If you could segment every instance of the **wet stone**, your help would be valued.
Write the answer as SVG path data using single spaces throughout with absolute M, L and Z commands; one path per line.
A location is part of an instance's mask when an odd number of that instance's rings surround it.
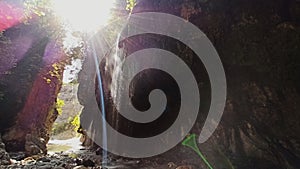
M 26 156 L 24 152 L 15 152 L 13 153 L 9 153 L 9 154 L 12 160 L 13 159 L 17 161 L 20 161 L 24 159 Z
M 52 160 L 46 157 L 42 157 L 38 159 L 37 160 L 37 161 L 44 162 L 50 162 Z
M 94 167 L 95 166 L 95 162 L 91 161 L 93 160 L 88 159 L 84 159 L 82 162 L 83 166 L 88 167 Z
M 87 167 L 83 166 L 77 166 L 72 169 L 89 169 Z

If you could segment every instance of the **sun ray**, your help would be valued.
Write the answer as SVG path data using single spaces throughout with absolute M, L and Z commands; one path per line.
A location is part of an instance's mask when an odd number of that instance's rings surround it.
M 114 6 L 115 2 L 114 0 L 52 0 L 52 4 L 54 13 L 58 16 L 68 25 L 74 30 L 77 31 L 81 31 L 86 32 L 95 31 L 101 27 L 106 25 L 108 22 L 111 16 L 111 10 Z

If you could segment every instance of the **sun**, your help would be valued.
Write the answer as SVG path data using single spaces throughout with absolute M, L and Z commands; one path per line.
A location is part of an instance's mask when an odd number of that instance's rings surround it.
M 107 25 L 111 15 L 111 9 L 113 8 L 115 1 L 113 0 L 52 0 L 52 6 L 54 13 L 58 16 L 75 31 L 80 31 L 89 32 L 94 31 L 106 25 Z

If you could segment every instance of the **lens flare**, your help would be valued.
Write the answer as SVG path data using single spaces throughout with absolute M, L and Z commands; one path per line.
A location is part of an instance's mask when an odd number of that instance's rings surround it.
M 62 18 L 64 22 L 70 26 L 72 30 L 78 31 L 82 31 L 87 32 L 94 31 L 98 29 L 107 24 L 110 18 L 111 14 L 111 9 L 113 8 L 115 0 L 52 0 L 52 3 L 53 9 L 56 15 Z

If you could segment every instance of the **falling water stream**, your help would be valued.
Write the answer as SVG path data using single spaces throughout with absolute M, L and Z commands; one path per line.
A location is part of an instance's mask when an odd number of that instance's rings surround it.
M 101 117 L 102 123 L 102 147 L 101 145 L 102 151 L 102 162 L 104 165 L 108 163 L 107 145 L 108 143 L 107 133 L 105 104 L 104 93 L 102 77 L 100 68 L 100 64 L 101 60 L 107 53 L 105 53 L 105 48 L 102 43 L 100 46 L 96 46 L 100 44 L 98 44 L 91 40 L 89 46 L 90 44 L 91 50 L 91 54 L 93 58 L 96 72 L 96 77 L 98 82 L 98 86 L 100 98 L 99 100 L 100 104 Z M 117 25 L 122 29 L 116 34 L 115 40 L 113 40 L 112 46 L 108 45 L 107 47 L 111 49 L 107 51 L 106 52 L 107 52 L 114 48 L 115 52 L 113 55 L 115 63 L 113 64 L 121 64 L 120 61 L 120 57 L 118 54 L 119 50 L 118 45 L 119 40 L 120 42 L 120 37 L 126 25 L 127 24 L 121 25 Z M 120 84 L 117 84 L 117 86 L 113 85 L 112 88 L 112 97 L 116 97 L 116 93 L 115 92 Z M 102 52 L 104 52 L 99 55 L 97 49 L 101 48 Z M 107 39 L 104 37 L 105 38 L 101 40 L 104 40 L 107 44 Z M 117 81 L 119 79 L 112 79 L 113 81 Z M 95 38 L 99 41 L 99 37 Z M 129 15 L 128 17 L 125 19 L 129 19 Z
M 102 135 L 102 142 L 103 140 L 102 149 L 102 159 L 103 163 L 106 163 L 107 161 L 107 137 L 106 120 L 105 108 L 104 99 L 103 88 L 102 83 L 101 72 L 99 67 L 100 63 L 98 59 L 98 58 L 94 43 L 92 43 L 92 52 L 95 63 L 96 69 L 96 74 L 98 82 L 98 85 L 100 93 L 100 101 L 102 117 L 102 125 L 103 123 L 102 130 L 103 128 Z

